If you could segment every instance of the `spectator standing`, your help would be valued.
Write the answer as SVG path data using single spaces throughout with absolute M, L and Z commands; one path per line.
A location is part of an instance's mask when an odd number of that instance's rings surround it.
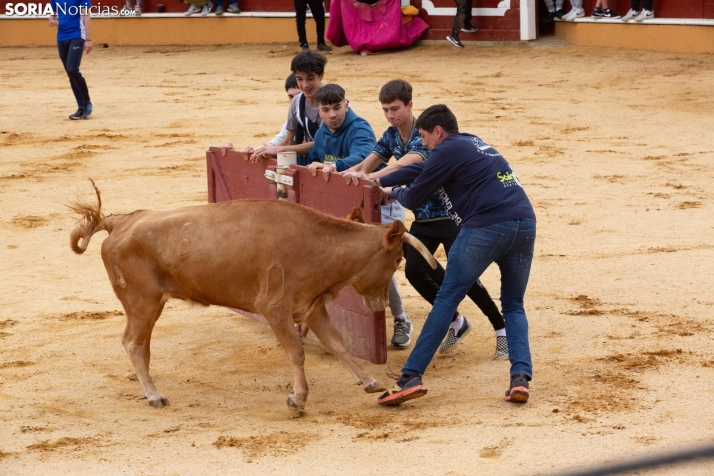
M 317 50 L 322 51 L 331 51 L 332 48 L 325 43 L 325 12 L 323 0 L 294 0 L 294 6 L 296 14 L 296 25 L 300 47 L 304 50 L 309 50 L 309 46 L 306 35 L 306 17 L 308 5 L 312 14 L 316 25 L 317 41 Z
M 92 113 L 93 108 L 90 98 L 86 81 L 79 70 L 83 53 L 89 54 L 93 48 L 91 36 L 90 0 L 51 0 L 50 4 L 54 13 L 50 16 L 49 27 L 57 27 L 57 40 L 59 55 L 69 79 L 72 90 L 79 109 L 73 114 L 68 117 L 73 120 L 87 119 Z M 58 8 L 59 4 L 63 5 L 62 9 Z
M 631 20 L 638 22 L 655 18 L 653 10 L 653 4 L 654 0 L 643 0 L 643 8 L 641 11 L 639 10 L 640 4 L 640 0 L 631 0 L 631 5 L 630 9 L 626 15 L 621 18 L 622 22 L 627 22 Z

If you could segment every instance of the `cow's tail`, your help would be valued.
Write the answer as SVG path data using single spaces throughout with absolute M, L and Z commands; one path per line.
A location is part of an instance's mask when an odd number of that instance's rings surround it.
M 78 254 L 82 254 L 87 248 L 90 240 L 93 235 L 98 232 L 107 229 L 105 225 L 105 217 L 101 209 L 101 194 L 93 180 L 89 179 L 97 195 L 97 204 L 90 203 L 85 197 L 79 196 L 67 206 L 73 211 L 81 215 L 75 227 L 70 234 L 70 244 L 73 251 Z

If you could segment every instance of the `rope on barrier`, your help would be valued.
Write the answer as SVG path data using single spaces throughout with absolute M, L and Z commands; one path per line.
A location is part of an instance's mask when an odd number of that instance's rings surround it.
M 604 476 L 624 473 L 632 471 L 663 466 L 671 464 L 689 462 L 700 459 L 714 458 L 714 445 L 707 445 L 695 449 L 670 453 L 657 456 L 632 460 L 628 462 L 620 463 L 582 471 L 563 473 L 559 473 L 558 476 Z

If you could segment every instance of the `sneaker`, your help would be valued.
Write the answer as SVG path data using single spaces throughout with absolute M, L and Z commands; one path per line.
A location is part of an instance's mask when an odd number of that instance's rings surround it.
M 603 18 L 602 17 L 603 12 L 601 8 L 599 7 L 595 7 L 592 14 L 592 18 L 595 20 Z
M 541 23 L 548 23 L 552 22 L 555 17 L 555 12 L 548 12 L 540 19 Z
M 563 9 L 562 8 L 555 11 L 557 12 L 554 13 L 554 17 L 560 20 L 561 19 L 562 19 L 565 13 Z
M 230 13 L 239 14 L 242 12 L 241 11 L 238 6 L 237 3 L 230 3 L 227 11 Z
M 78 108 L 78 110 L 74 113 L 69 116 L 68 115 L 69 119 L 74 120 L 81 120 L 84 112 L 83 108 Z
M 579 10 L 579 11 L 575 9 L 571 9 L 569 13 L 565 16 L 563 18 L 564 22 L 565 21 L 573 22 L 575 19 L 584 17 L 585 13 L 584 9 Z
M 608 9 L 603 10 L 602 17 L 604 19 L 618 19 L 621 17 L 611 10 L 612 9 L 606 8 Z
M 132 11 L 131 7 L 127 5 L 124 5 L 120 12 L 121 14 L 126 16 L 127 15 Z
M 202 9 L 200 13 L 201 16 L 205 16 L 209 14 L 211 11 L 213 7 L 213 2 L 209 0 L 205 6 Z
M 199 5 L 191 4 L 189 8 L 184 14 L 184 16 L 189 16 L 193 14 L 200 13 L 202 9 Z
M 406 348 L 411 342 L 411 335 L 413 331 L 413 327 L 412 322 L 401 319 L 394 318 L 394 330 L 393 337 L 391 341 L 391 346 L 399 348 Z
M 220 16 L 224 14 L 224 10 L 222 4 L 218 4 L 216 7 L 214 14 L 217 16 Z
M 462 32 L 471 33 L 478 31 L 478 27 L 470 24 L 464 24 L 463 28 L 461 28 L 461 30 Z
M 655 17 L 654 12 L 652 11 L 647 10 L 643 9 L 634 19 L 634 21 L 639 22 L 640 22 L 647 20 L 654 19 Z
M 448 41 L 455 46 L 459 48 L 464 48 L 464 46 L 460 41 L 458 37 L 454 37 L 453 35 L 450 35 L 446 37 L 447 42 Z
M 332 48 L 328 45 L 325 43 L 319 43 L 316 50 L 325 52 L 328 51 L 332 51 Z
M 82 119 L 86 119 L 90 117 L 93 111 L 93 108 L 92 103 L 87 103 L 83 109 Z
M 632 9 L 630 9 L 625 15 L 621 17 L 621 21 L 626 22 L 632 20 L 639 15 L 639 12 Z
M 390 406 L 394 405 L 398 405 L 406 401 L 424 396 L 427 393 L 427 389 L 423 386 L 420 375 L 410 376 L 406 376 L 402 375 L 395 383 L 393 387 L 378 398 L 378 403 L 382 405 L 386 405 Z
M 506 393 L 504 399 L 507 401 L 515 403 L 527 403 L 529 396 L 529 386 L 527 377 L 523 374 L 517 374 L 512 376 L 510 382 L 510 389 Z
M 308 51 L 309 49 L 309 45 L 306 43 L 304 43 L 300 45 L 301 49 L 304 51 Z
M 495 359 L 500 359 L 502 360 L 509 359 L 509 353 L 507 340 L 506 336 L 497 336 L 496 339 L 497 339 L 496 348 L 494 356 Z
M 446 339 L 444 340 L 439 348 L 439 353 L 444 354 L 448 353 L 454 350 L 468 333 L 470 332 L 471 328 L 470 324 L 464 316 L 463 321 L 462 327 L 458 331 L 454 331 L 453 327 L 449 327 Z
M 137 4 L 134 9 L 135 15 L 136 16 L 141 16 L 142 12 L 141 6 Z

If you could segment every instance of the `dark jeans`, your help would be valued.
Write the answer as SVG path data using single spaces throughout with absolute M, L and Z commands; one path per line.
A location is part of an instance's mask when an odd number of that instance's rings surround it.
M 294 0 L 294 4 L 296 15 L 296 22 L 298 35 L 300 44 L 303 45 L 307 44 L 306 30 L 305 26 L 306 22 L 306 15 L 308 4 L 316 24 L 316 28 L 318 44 L 322 44 L 326 41 L 324 40 L 325 24 L 325 13 L 323 0 Z
M 91 103 L 86 81 L 79 70 L 84 48 L 85 40 L 80 38 L 77 38 L 69 40 L 63 41 L 58 41 L 58 45 L 59 55 L 69 79 L 75 98 L 79 108 L 84 108 L 85 105 Z
M 457 12 L 455 17 L 451 35 L 458 38 L 459 34 L 461 28 L 464 23 L 470 24 L 472 19 L 473 0 L 454 0 L 457 8 Z
M 510 375 L 525 374 L 529 379 L 533 376 L 528 334 L 528 324 L 524 308 L 524 296 L 529 278 L 536 236 L 536 222 L 531 219 L 517 219 L 477 228 L 462 228 L 451 249 L 446 269 L 445 278 L 415 346 L 401 372 L 407 375 L 423 375 L 448 331 L 453 314 L 472 286 L 491 263 L 496 262 L 501 272 L 501 300 L 505 323 L 511 366 Z
M 644 0 L 644 1 L 643 9 L 650 10 L 648 11 L 653 11 L 653 4 L 654 0 Z M 636 11 L 640 11 L 640 0 L 631 0 L 631 9 Z
M 404 249 L 406 262 L 405 269 L 405 275 L 412 287 L 426 300 L 433 306 L 438 292 L 444 280 L 445 272 L 441 264 L 437 263 L 437 270 L 432 270 L 420 253 L 410 245 L 405 244 Z M 485 287 L 481 283 L 479 279 L 474 284 L 469 290 L 467 295 L 487 317 L 495 330 L 503 329 L 505 325 L 503 317 Z M 419 239 L 432 254 L 436 251 L 439 245 L 443 244 L 445 250 L 448 255 L 456 237 L 440 238 L 411 233 Z

